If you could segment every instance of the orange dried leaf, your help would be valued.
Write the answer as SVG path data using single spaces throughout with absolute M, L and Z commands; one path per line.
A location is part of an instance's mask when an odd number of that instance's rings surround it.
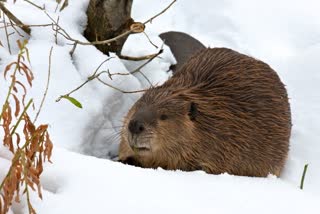
M 16 86 L 13 86 L 13 91 L 17 93 L 18 93 L 18 90 Z
M 22 103 L 25 108 L 25 101 L 26 95 L 25 93 L 22 97 Z
M 21 66 L 23 67 L 19 67 L 22 68 L 18 71 L 21 71 L 22 70 L 26 76 L 28 82 L 30 86 L 32 86 L 33 74 L 30 72 L 29 71 L 27 67 Z
M 43 163 L 41 153 L 39 156 L 39 159 L 37 163 L 37 169 L 39 173 L 39 176 L 43 171 Z
M 51 162 L 50 158 L 51 158 L 53 146 L 51 139 L 50 141 L 50 137 L 47 131 L 46 134 L 45 146 L 44 155 L 44 162 L 46 159 L 46 157 L 48 161 Z
M 13 62 L 8 65 L 6 67 L 4 71 L 4 77 L 6 80 L 7 72 L 11 69 L 12 65 L 18 64 L 17 63 L 17 62 Z
M 34 191 L 35 191 L 34 184 L 29 178 L 26 178 L 25 180 L 27 185 Z
M 16 84 L 20 85 L 23 89 L 24 91 L 24 93 L 25 95 L 27 91 L 25 86 L 19 81 L 17 79 Z
M 16 143 L 19 147 L 20 142 L 20 138 L 21 139 L 19 134 L 17 133 L 15 133 L 17 140 L 16 139 Z
M 13 145 L 12 136 L 10 135 L 6 135 L 3 141 L 4 146 L 7 146 L 12 153 L 14 153 L 14 149 Z
M 23 48 L 23 45 L 22 45 L 20 40 L 17 40 L 17 43 L 20 50 Z
M 20 104 L 19 99 L 15 96 L 17 95 L 13 94 L 12 95 L 15 101 L 15 115 L 14 113 L 15 117 L 19 117 L 18 116 L 20 112 Z
M 30 134 L 33 135 L 35 131 L 35 126 L 34 125 L 30 120 L 29 116 L 27 114 L 25 115 L 26 127 L 27 129 Z

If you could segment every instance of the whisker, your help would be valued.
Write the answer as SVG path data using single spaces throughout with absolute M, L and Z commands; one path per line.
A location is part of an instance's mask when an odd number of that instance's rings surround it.
M 115 132 L 109 135 L 108 136 L 105 140 L 108 142 L 115 143 L 115 142 L 119 142 L 121 137 L 121 131 L 116 131 L 118 132 Z
M 116 129 L 120 129 L 124 127 L 122 126 L 115 126 L 111 127 L 103 127 L 103 129 L 107 130 Z

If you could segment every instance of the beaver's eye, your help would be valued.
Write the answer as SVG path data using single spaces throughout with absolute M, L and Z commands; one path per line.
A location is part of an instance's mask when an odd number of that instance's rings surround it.
M 161 114 L 160 116 L 160 120 L 164 120 L 168 119 L 168 116 L 165 114 Z

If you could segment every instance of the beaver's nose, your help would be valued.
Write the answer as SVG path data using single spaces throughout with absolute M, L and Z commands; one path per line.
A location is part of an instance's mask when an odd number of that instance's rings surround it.
M 137 120 L 131 120 L 129 123 L 128 127 L 129 131 L 133 134 L 139 134 L 143 132 L 145 128 L 144 127 L 143 123 Z

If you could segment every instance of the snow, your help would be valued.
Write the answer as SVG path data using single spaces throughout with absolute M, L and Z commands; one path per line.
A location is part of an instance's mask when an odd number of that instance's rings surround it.
M 199 1 L 183 0 L 178 2 L 164 14 L 147 25 L 146 31 L 151 39 L 159 47 L 163 46 L 158 34 L 171 30 L 186 32 L 197 38 L 204 44 L 211 47 L 228 47 L 263 60 L 273 67 L 287 86 L 292 110 L 293 125 L 289 156 L 282 177 L 252 178 L 228 175 L 209 175 L 202 172 L 189 172 L 143 169 L 125 165 L 105 159 L 116 157 L 122 118 L 141 94 L 124 94 L 103 85 L 97 81 L 91 82 L 72 95 L 82 103 L 84 109 L 78 109 L 66 100 L 56 101 L 59 96 L 67 93 L 83 83 L 108 56 L 104 55 L 92 46 L 78 46 L 72 58 L 69 53 L 72 48 L 67 40 L 60 36 L 56 45 L 54 32 L 51 27 L 37 27 L 33 29 L 27 46 L 30 52 L 31 65 L 35 78 L 29 97 L 34 97 L 37 110 L 42 99 L 48 72 L 49 49 L 53 46 L 50 86 L 45 104 L 37 123 L 50 123 L 50 134 L 55 146 L 51 165 L 46 163 L 42 179 L 44 197 L 42 201 L 33 194 L 32 201 L 38 213 L 166 213 L 319 213 L 320 209 L 317 203 L 320 198 L 320 147 L 318 142 L 320 138 L 320 88 L 319 84 L 320 26 L 319 2 L 315 0 L 296 1 L 288 0 L 260 0 L 203 0 Z M 56 3 L 52 0 L 35 0 L 36 5 L 45 5 L 50 17 L 56 20 L 59 16 L 59 23 L 73 38 L 86 41 L 82 35 L 86 22 L 85 11 L 89 0 L 69 0 L 69 6 L 60 13 L 55 11 Z M 155 86 L 162 83 L 171 75 L 167 72 L 170 65 L 175 61 L 168 47 L 164 46 L 164 53 L 141 70 Z M 50 23 L 48 16 L 43 12 L 23 1 L 18 1 L 14 4 L 9 0 L 8 8 L 27 24 L 43 24 Z M 145 21 L 168 5 L 171 1 L 167 0 L 148 2 L 141 0 L 134 0 L 132 15 L 136 21 Z M 151 45 L 143 34 L 130 36 L 123 49 L 123 54 L 134 56 L 157 53 L 158 49 Z M 150 87 L 149 83 L 138 73 L 134 75 L 114 76 L 112 81 L 106 76 L 101 77 L 104 81 L 124 90 L 137 90 Z M 99 71 L 108 70 L 112 73 L 120 72 L 125 73 L 133 70 L 144 62 L 122 61 L 112 54 L 112 58 L 101 67 Z M 12 55 L 8 53 L 4 30 L 0 29 L 0 40 L 5 48 L 0 48 L 0 72 L 9 63 L 15 60 L 18 49 L 14 41 L 19 38 L 15 33 L 11 38 Z M 11 155 L 4 147 L 0 145 L 0 181 L 4 176 L 10 164 Z M 19 204 L 14 204 L 12 209 L 13 213 L 27 213 L 27 205 L 23 202 Z M 305 163 L 309 164 L 303 191 L 298 188 Z M 3 103 L 6 90 L 0 90 L 0 102 Z M 3 88 L 7 83 L 0 77 L 0 83 Z M 35 115 L 36 111 L 29 113 Z

